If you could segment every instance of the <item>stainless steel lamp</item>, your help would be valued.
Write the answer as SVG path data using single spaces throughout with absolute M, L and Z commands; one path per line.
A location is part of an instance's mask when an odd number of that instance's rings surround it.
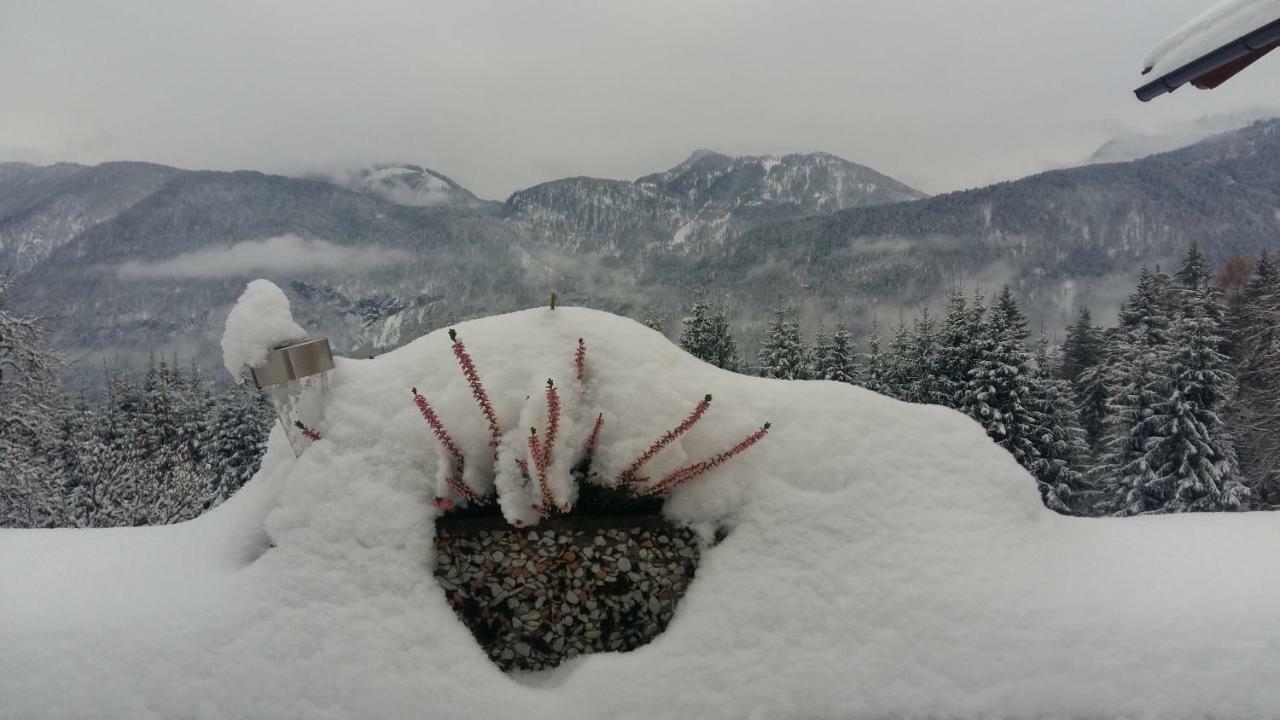
M 257 387 L 268 394 L 296 457 L 311 443 L 305 431 L 321 427 L 330 387 L 330 376 L 335 366 L 329 342 L 326 338 L 314 338 L 276 348 L 270 351 L 263 363 L 251 369 L 251 374 Z

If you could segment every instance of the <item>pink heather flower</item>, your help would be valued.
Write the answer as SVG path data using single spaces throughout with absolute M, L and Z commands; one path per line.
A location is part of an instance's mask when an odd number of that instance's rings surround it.
M 629 484 L 639 482 L 636 475 L 640 468 L 666 447 L 688 431 L 700 420 L 710 407 L 712 397 L 709 393 L 703 398 L 689 415 L 675 428 L 667 432 L 657 440 L 640 456 L 633 461 L 619 477 L 619 482 Z
M 595 421 L 593 428 L 588 438 L 585 454 L 589 457 L 593 456 L 598 444 L 601 431 L 604 420 L 602 412 L 600 413 Z
M 583 338 L 579 338 L 574 361 L 576 373 L 576 377 L 580 385 L 585 385 L 586 377 L 585 365 L 586 353 L 586 346 Z
M 490 435 L 490 446 L 496 450 L 501 440 L 501 430 L 492 404 L 483 385 L 474 362 L 455 330 L 449 329 L 449 335 L 453 342 L 452 349 L 461 369 L 488 424 Z
M 554 454 L 554 449 L 558 436 L 561 413 L 561 405 L 559 396 L 552 380 L 548 379 L 545 393 L 547 402 L 547 436 L 542 448 L 544 469 L 550 467 Z
M 541 496 L 542 506 L 552 506 L 554 502 L 550 487 L 547 478 L 546 455 L 539 440 L 535 428 L 531 428 L 531 433 L 527 441 L 529 452 L 534 461 Z
M 461 451 L 447 431 L 439 417 L 424 396 L 418 393 L 417 388 L 412 389 L 415 404 L 445 451 L 454 461 L 456 475 L 451 475 L 445 479 L 451 488 L 463 498 L 469 501 L 479 503 L 483 502 L 483 498 L 468 487 L 461 479 L 465 465 L 465 459 Z
M 321 435 L 316 431 L 314 429 L 307 426 L 300 421 L 295 421 L 295 426 L 300 429 L 304 436 L 313 442 L 319 441 L 321 439 Z
M 699 462 L 674 471 L 666 476 L 663 480 L 651 487 L 640 491 L 638 495 L 666 495 L 679 486 L 721 465 L 756 444 L 768 434 L 771 425 L 767 422 L 763 427 L 745 438 L 731 449 L 716 456 L 709 460 Z

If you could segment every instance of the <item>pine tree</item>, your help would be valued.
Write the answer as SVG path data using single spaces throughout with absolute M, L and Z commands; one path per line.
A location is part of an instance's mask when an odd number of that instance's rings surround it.
M 815 345 L 812 375 L 814 379 L 853 383 L 858 373 L 857 363 L 851 345 L 850 333 L 845 325 L 839 323 L 831 333 L 825 333 L 820 329 Z
M 943 389 L 937 378 L 937 349 L 936 324 L 931 316 L 927 307 L 922 307 L 920 314 L 913 321 L 912 330 L 907 343 L 904 364 L 909 370 L 905 375 L 911 379 L 907 394 L 912 402 L 927 404 L 942 404 Z
M 1107 383 L 1112 388 L 1106 445 L 1098 475 L 1109 491 L 1111 512 L 1123 514 L 1240 508 L 1250 494 L 1240 482 L 1233 445 L 1218 413 L 1233 390 L 1227 357 L 1222 352 L 1221 320 L 1224 310 L 1209 282 L 1202 256 L 1192 246 L 1173 284 L 1163 274 L 1142 271 L 1135 291 L 1121 309 L 1121 325 L 1113 335 L 1113 346 L 1109 349 Z
M 1007 451 L 1036 478 L 1046 506 L 1060 512 L 1071 512 L 1075 493 L 1084 483 L 1073 465 L 1078 446 L 1077 429 L 1065 409 L 1055 415 L 1055 390 L 1046 377 L 1038 378 L 1039 369 L 1025 343 L 1027 336 L 1026 320 L 1011 290 L 1006 287 L 989 310 L 976 343 L 975 365 L 971 371 L 962 410 L 983 425 L 992 439 Z M 1055 427 L 1054 422 L 1065 423 L 1064 427 Z
M 186 376 L 179 377 L 176 403 L 174 407 L 179 460 L 205 468 L 211 474 L 207 461 L 212 448 L 210 416 L 212 412 L 213 398 L 207 383 L 201 375 L 198 365 L 193 361 Z
M 1094 324 L 1088 307 L 1081 306 L 1076 322 L 1069 326 L 1063 348 L 1063 354 L 1060 377 L 1070 383 L 1075 383 L 1083 372 L 1102 363 L 1103 340 L 1101 328 Z
M 1135 292 L 1131 294 L 1123 305 L 1119 314 L 1119 326 L 1121 330 L 1136 337 L 1129 338 L 1143 347 L 1158 347 L 1166 345 L 1168 341 L 1168 328 L 1175 303 L 1172 297 L 1169 278 L 1161 273 L 1152 272 L 1144 268 L 1140 272 Z
M 1085 434 L 1085 440 L 1092 455 L 1100 449 L 1105 429 L 1107 394 L 1105 379 L 1104 358 L 1105 345 L 1101 328 L 1093 324 L 1088 307 L 1081 307 L 1077 321 L 1068 328 L 1066 340 L 1063 349 L 1063 360 L 1059 376 L 1069 384 L 1076 415 Z
M 7 310 L 3 303 L 6 281 L 0 277 L 0 527 L 50 527 L 62 524 L 64 514 L 59 485 L 54 479 L 54 468 L 49 461 L 49 446 L 55 437 L 60 399 L 57 386 L 62 362 L 48 345 L 43 322 L 38 318 L 18 315 Z
M 1218 412 L 1233 389 L 1228 359 L 1217 350 L 1222 341 L 1218 322 L 1210 308 L 1213 300 L 1195 287 L 1183 300 L 1183 316 L 1174 322 L 1171 331 L 1171 351 L 1168 356 L 1167 394 L 1152 408 L 1151 417 L 1153 436 L 1147 450 L 1146 464 L 1153 469 L 1167 503 L 1162 509 L 1171 512 L 1202 510 L 1241 509 L 1249 493 L 1239 480 L 1234 447 Z
M 649 328 L 665 335 L 664 325 L 657 304 L 650 303 L 645 306 L 641 320 L 642 324 Z
M 975 367 L 977 352 L 977 343 L 983 331 L 984 310 L 981 296 L 976 294 L 972 307 L 958 288 L 949 293 L 947 309 L 938 338 L 934 371 L 938 397 L 936 402 L 951 408 L 963 408 L 971 370 Z
M 820 324 L 815 333 L 811 352 L 809 354 L 809 360 L 808 375 L 814 379 L 824 379 L 821 375 L 822 369 L 828 361 L 826 357 L 829 347 L 829 338 L 825 325 Z
M 773 320 L 769 324 L 766 338 L 760 352 L 758 373 L 761 377 L 791 380 L 799 380 L 810 379 L 809 364 L 809 353 L 803 342 L 798 321 L 795 317 L 795 313 L 780 301 L 775 307 Z
M 1182 264 L 1174 279 L 1180 287 L 1188 289 L 1200 289 L 1210 286 L 1211 273 L 1206 260 L 1196 243 L 1192 243 L 1183 257 Z
M 265 396 L 247 385 L 233 385 L 215 399 L 212 422 L 214 443 L 212 461 L 216 469 L 216 495 L 219 501 L 227 499 L 255 474 L 260 466 L 270 428 L 275 420 L 274 413 Z
M 1040 482 L 1047 506 L 1064 512 L 1089 514 L 1097 500 L 1096 493 L 1081 470 L 1089 456 L 1089 448 L 1072 397 L 1072 385 L 1061 377 L 1061 358 L 1057 357 L 1056 350 L 1043 336 L 1038 345 L 1033 380 L 1035 384 L 1033 394 L 1039 426 L 1034 439 L 1038 456 L 1028 468 Z
M 885 389 L 887 394 L 894 398 L 908 402 L 916 402 L 913 392 L 915 387 L 917 374 L 921 369 L 913 362 L 912 349 L 913 340 L 910 330 L 903 317 L 900 317 L 889 345 L 886 360 Z
M 734 372 L 742 371 L 742 362 L 737 343 L 733 335 L 727 315 L 727 308 L 722 304 L 718 304 L 714 310 L 712 326 L 712 335 L 717 341 L 713 346 L 715 352 L 711 361 L 713 365 Z
M 1103 495 L 1099 507 L 1102 511 L 1122 515 L 1132 515 L 1163 511 L 1171 497 L 1169 491 L 1148 461 L 1147 454 L 1150 442 L 1158 433 L 1153 411 L 1168 394 L 1168 368 L 1159 347 L 1153 348 L 1134 342 L 1142 337 L 1140 333 L 1130 332 L 1123 335 L 1116 350 L 1117 361 L 1112 369 L 1113 389 L 1108 407 L 1110 413 L 1104 454 L 1096 471 Z
M 1280 504 L 1280 276 L 1268 254 L 1264 251 L 1243 291 L 1231 320 L 1232 334 L 1231 347 L 1234 353 L 1233 369 L 1239 386 L 1228 413 L 1231 432 L 1237 441 L 1240 465 L 1256 507 L 1268 507 Z
M 1105 370 L 1086 373 L 1086 382 L 1105 389 L 1107 400 L 1107 420 L 1097 464 L 1092 473 L 1101 493 L 1099 509 L 1114 514 L 1140 514 L 1161 511 L 1170 498 L 1169 488 L 1163 487 L 1147 459 L 1147 449 L 1158 431 L 1152 417 L 1154 410 L 1168 395 L 1168 350 L 1169 302 L 1166 296 L 1165 283 L 1158 274 L 1142 268 L 1136 286 L 1121 308 L 1118 327 L 1108 335 Z
M 866 343 L 867 348 L 862 357 L 856 383 L 868 390 L 893 397 L 892 389 L 888 385 L 889 376 L 888 359 L 882 351 L 878 322 L 873 320 L 871 331 Z
M 724 305 L 712 305 L 706 301 L 705 291 L 700 288 L 695 291 L 694 304 L 688 316 L 684 318 L 682 331 L 679 340 L 682 349 L 705 362 L 730 371 L 738 371 L 742 365 L 736 341 L 733 337 Z

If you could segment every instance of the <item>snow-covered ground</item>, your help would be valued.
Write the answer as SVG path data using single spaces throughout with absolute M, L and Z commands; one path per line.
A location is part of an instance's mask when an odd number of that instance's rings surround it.
M 844 384 L 772 381 L 729 374 L 692 359 L 658 334 L 630 321 L 595 311 L 537 309 L 458 325 L 508 432 L 527 434 L 517 421 L 551 376 L 568 392 L 577 337 L 589 343 L 590 405 L 606 414 L 603 461 L 616 470 L 644 444 L 683 417 L 705 392 L 716 398 L 708 416 L 655 463 L 655 471 L 710 455 L 771 420 L 773 432 L 745 455 L 678 492 L 668 507 L 678 518 L 731 523 L 729 539 L 708 552 L 667 633 L 635 653 L 584 657 L 544 676 L 508 678 L 493 667 L 454 615 L 431 574 L 437 445 L 410 399 L 411 385 L 427 394 L 453 432 L 484 448 L 485 426 L 440 331 L 374 360 L 339 360 L 323 438 L 296 460 L 278 428 L 261 472 L 232 500 L 195 521 L 165 528 L 0 532 L 0 718 L 730 718 L 1009 717 L 1262 718 L 1280 709 L 1280 574 L 1280 517 L 1264 513 L 1090 520 L 1059 517 L 1042 508 L 1034 481 L 966 417 L 943 408 L 905 405 Z M 568 448 L 582 441 L 574 426 L 563 434 Z

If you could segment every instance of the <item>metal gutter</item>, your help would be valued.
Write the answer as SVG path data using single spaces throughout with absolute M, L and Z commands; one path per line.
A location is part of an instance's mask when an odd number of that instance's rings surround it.
M 1274 48 L 1280 40 L 1280 18 L 1199 58 L 1178 68 L 1135 90 L 1135 94 L 1139 100 L 1146 102 L 1167 93 L 1172 92 L 1182 86 L 1227 65 L 1247 58 L 1251 55 L 1264 53 Z M 1150 67 L 1144 73 L 1150 71 Z

